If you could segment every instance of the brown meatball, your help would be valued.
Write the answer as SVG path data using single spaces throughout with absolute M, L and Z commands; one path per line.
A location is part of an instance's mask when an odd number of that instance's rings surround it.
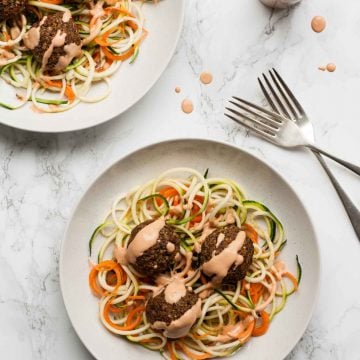
M 0 0 L 0 21 L 7 20 L 14 17 L 18 14 L 23 12 L 25 10 L 26 0 Z
M 236 239 L 237 234 L 242 230 L 235 225 L 230 225 L 223 228 L 218 229 L 213 232 L 206 238 L 201 247 L 201 252 L 199 258 L 201 265 L 210 260 L 213 256 L 218 254 L 224 250 L 228 245 Z M 222 279 L 222 284 L 232 284 L 236 285 L 237 282 L 245 277 L 248 269 L 251 264 L 254 251 L 254 248 L 252 242 L 249 238 L 246 238 L 242 247 L 238 253 L 243 256 L 244 260 L 240 265 L 236 266 L 235 264 L 231 266 L 226 276 Z M 223 233 L 225 236 L 223 241 L 216 247 L 217 240 L 220 233 Z
M 43 70 L 59 72 L 64 69 L 72 60 L 75 56 L 79 56 L 81 53 L 81 39 L 77 28 L 69 13 L 57 13 L 46 16 L 39 22 L 35 23 L 26 35 L 24 39 L 24 43 L 32 52 L 36 60 L 42 64 Z M 36 38 L 36 32 L 40 33 L 39 41 L 34 45 L 33 39 Z M 63 38 L 59 45 L 54 43 L 54 38 Z
M 156 244 L 144 252 L 143 254 L 136 258 L 136 263 L 133 265 L 136 271 L 140 273 L 151 277 L 155 277 L 160 274 L 168 272 L 175 263 L 175 256 L 179 253 L 180 247 L 180 239 L 171 226 L 166 225 L 159 231 L 159 238 Z M 132 230 L 129 241 L 129 245 L 133 240 L 138 232 L 154 221 L 152 220 L 148 220 L 138 225 Z M 175 245 L 175 250 L 169 253 L 167 246 L 168 242 Z
M 198 295 L 191 291 L 187 290 L 186 295 L 182 297 L 179 301 L 173 304 L 168 303 L 165 298 L 165 291 L 163 291 L 158 295 L 149 299 L 146 305 L 146 315 L 149 322 L 153 324 L 157 321 L 163 322 L 169 325 L 173 321 L 181 317 L 185 312 L 191 308 L 197 303 L 198 299 Z

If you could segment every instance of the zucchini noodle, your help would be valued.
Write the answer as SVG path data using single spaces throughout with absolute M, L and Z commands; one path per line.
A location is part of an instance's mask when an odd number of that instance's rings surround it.
M 28 2 L 25 12 L 12 19 L 0 21 L 0 79 L 15 89 L 13 101 L 8 95 L 6 99 L 0 97 L 0 106 L 10 110 L 15 110 L 25 105 L 28 101 L 32 102 L 34 111 L 45 113 L 55 113 L 67 111 L 81 102 L 88 103 L 94 103 L 104 100 L 111 92 L 111 83 L 110 78 L 119 68 L 121 63 L 129 59 L 130 64 L 135 61 L 139 53 L 139 48 L 148 33 L 144 27 L 144 17 L 142 9 L 143 1 L 123 0 L 108 1 L 102 0 L 72 2 L 71 4 L 64 4 L 62 0 L 55 1 L 47 1 L 33 0 Z M 38 22 L 47 15 L 70 10 L 82 42 L 82 55 L 74 60 L 63 70 L 59 73 L 44 73 L 41 67 L 32 54 L 24 45 L 23 39 L 34 23 Z M 88 95 L 95 83 L 105 83 L 105 89 L 101 94 L 96 88 L 96 95 Z
M 167 359 L 203 359 L 228 356 L 235 352 L 253 337 L 265 334 L 272 320 L 284 307 L 289 296 L 297 290 L 301 276 L 301 267 L 297 257 L 298 275 L 297 279 L 286 269 L 285 264 L 278 259 L 286 242 L 283 226 L 277 217 L 264 205 L 257 201 L 246 199 L 244 192 L 235 181 L 225 178 L 207 178 L 196 170 L 189 168 L 174 168 L 165 172 L 158 177 L 146 183 L 116 197 L 110 209 L 99 226 L 95 229 L 89 243 L 91 269 L 89 277 L 89 284 L 94 294 L 99 296 L 100 320 L 107 329 L 113 333 L 127 337 L 130 341 L 152 350 L 157 350 Z M 120 265 L 114 258 L 113 251 L 117 248 L 127 248 L 132 228 L 145 221 L 155 219 L 165 216 L 167 225 L 173 225 L 181 240 L 180 250 L 181 256 L 169 273 L 173 276 L 184 276 L 187 287 L 191 287 L 201 298 L 201 313 L 187 335 L 178 339 L 168 339 L 160 332 L 152 329 L 145 312 L 147 300 L 158 287 L 146 277 L 136 272 L 131 265 Z M 215 288 L 201 272 L 201 267 L 193 265 L 193 252 L 201 238 L 203 232 L 209 224 L 214 227 L 222 227 L 228 224 L 235 224 L 243 230 L 254 245 L 254 254 L 245 278 L 234 285 L 225 285 Z

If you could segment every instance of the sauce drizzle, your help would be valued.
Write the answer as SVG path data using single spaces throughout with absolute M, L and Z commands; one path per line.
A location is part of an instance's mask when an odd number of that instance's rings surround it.
M 193 112 L 194 108 L 192 101 L 188 99 L 184 99 L 181 104 L 182 111 L 187 114 L 191 114 L 189 113 Z
M 314 16 L 311 22 L 311 27 L 313 31 L 318 33 L 322 32 L 325 29 L 326 25 L 326 21 L 324 17 L 320 16 Z
M 213 75 L 209 72 L 208 72 L 205 71 L 200 74 L 200 81 L 204 84 L 206 85 L 211 83 L 213 80 Z

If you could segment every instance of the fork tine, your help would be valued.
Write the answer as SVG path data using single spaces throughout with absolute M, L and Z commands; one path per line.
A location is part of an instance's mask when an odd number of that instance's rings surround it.
M 268 125 L 272 128 L 275 129 L 279 129 L 279 122 L 256 112 L 247 107 L 229 100 L 229 102 L 235 106 L 240 108 L 251 114 L 260 118 L 264 121 L 265 121 L 264 124 Z
M 272 112 L 253 103 L 238 97 L 234 96 L 231 97 L 239 102 L 243 103 L 251 108 L 253 108 L 257 110 L 261 113 L 263 113 L 260 115 L 266 114 L 272 117 L 277 123 L 281 123 L 283 122 L 283 118 L 280 114 L 273 112 Z M 259 115 L 261 114 L 256 114 Z
M 276 136 L 275 131 L 277 130 L 272 127 L 256 119 L 250 117 L 245 114 L 233 109 L 226 107 L 225 108 L 225 109 L 242 118 L 251 123 L 249 124 L 248 122 L 248 124 L 250 127 L 252 123 L 254 127 L 255 125 L 255 124 L 260 127 L 260 129 L 256 127 L 256 129 L 260 130 L 270 135 L 275 136 Z
M 288 112 L 281 101 L 277 93 L 272 86 L 266 75 L 263 73 L 262 75 L 270 91 L 275 99 L 281 110 L 280 113 L 284 115 L 288 118 L 290 117 Z
M 282 97 L 285 101 L 288 107 L 288 108 L 295 118 L 295 120 L 298 116 L 294 107 L 291 103 L 287 95 L 284 91 L 278 80 L 275 76 L 270 69 L 269 73 L 273 81 Z
M 285 82 L 276 70 L 277 69 L 273 68 L 273 71 L 281 84 L 286 91 L 288 95 L 291 99 L 294 104 L 297 108 L 298 112 L 302 115 L 306 114 L 304 110 L 294 95 Z
M 256 133 L 269 141 L 273 142 L 273 136 L 272 136 L 264 131 L 261 130 L 253 126 L 250 126 L 246 121 L 239 119 L 236 118 L 231 115 L 224 113 L 224 115 L 239 124 L 251 131 Z
M 259 77 L 257 78 L 262 91 L 266 99 L 272 108 L 274 112 L 275 112 L 279 114 L 281 113 L 273 101 L 266 89 L 260 78 Z

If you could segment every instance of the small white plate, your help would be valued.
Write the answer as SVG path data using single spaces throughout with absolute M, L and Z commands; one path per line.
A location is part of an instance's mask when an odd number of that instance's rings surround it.
M 168 0 L 153 4 L 144 4 L 143 9 L 145 19 L 145 27 L 150 33 L 141 46 L 139 55 L 133 64 L 126 62 L 122 64 L 119 69 L 110 79 L 112 86 L 112 92 L 106 99 L 94 104 L 81 103 L 77 106 L 63 113 L 50 114 L 42 113 L 37 113 L 31 110 L 30 103 L 19 109 L 11 111 L 0 107 L 0 123 L 16 128 L 30 131 L 56 133 L 85 129 L 105 122 L 124 112 L 142 98 L 151 88 L 163 73 L 175 50 L 181 32 L 184 15 L 184 0 Z M 4 89 L 3 80 L 0 79 L 0 94 Z
M 266 204 L 282 220 L 288 240 L 281 257 L 295 274 L 295 256 L 298 255 L 303 268 L 303 276 L 298 292 L 289 298 L 284 310 L 275 317 L 267 334 L 261 337 L 251 339 L 234 357 L 239 359 L 266 360 L 283 359 L 297 343 L 305 330 L 311 317 L 318 292 L 320 264 L 318 247 L 313 225 L 299 197 L 281 175 L 261 160 L 241 149 L 219 142 L 195 139 L 183 139 L 164 142 L 149 146 L 124 157 L 101 173 L 84 194 L 74 211 L 63 240 L 60 257 L 60 282 L 65 305 L 72 323 L 77 333 L 90 352 L 99 360 L 117 360 L 126 354 L 126 359 L 161 359 L 160 354 L 142 348 L 108 332 L 100 322 L 98 314 L 98 299 L 93 296 L 88 286 L 88 241 L 94 229 L 103 218 L 118 193 L 124 192 L 153 178 L 169 168 L 187 166 L 202 172 L 209 168 L 210 176 L 228 177 L 234 179 L 243 187 L 248 198 L 258 200 Z

